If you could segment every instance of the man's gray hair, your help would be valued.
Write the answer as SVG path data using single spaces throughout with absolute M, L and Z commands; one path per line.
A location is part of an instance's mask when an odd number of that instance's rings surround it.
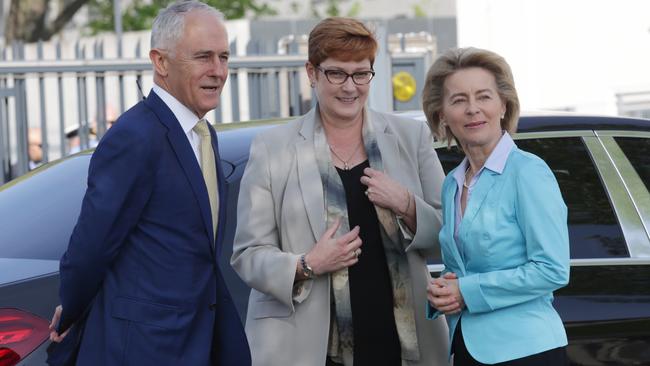
M 176 43 L 181 37 L 184 31 L 185 17 L 188 13 L 195 10 L 208 12 L 214 15 L 222 23 L 225 18 L 222 12 L 202 2 L 195 0 L 189 1 L 176 1 L 160 11 L 154 21 L 152 26 L 151 39 L 151 49 L 157 48 L 161 49 L 165 49 L 173 53 Z

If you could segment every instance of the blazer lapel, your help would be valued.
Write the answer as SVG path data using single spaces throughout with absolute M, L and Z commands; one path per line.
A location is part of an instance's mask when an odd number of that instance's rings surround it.
M 299 133 L 299 141 L 296 145 L 296 154 L 298 175 L 301 192 L 305 207 L 312 231 L 317 241 L 326 229 L 326 224 L 325 209 L 323 205 L 324 199 L 324 194 L 315 154 L 313 136 L 317 115 L 314 107 L 308 114 L 303 117 L 303 123 Z
M 456 217 L 455 196 L 457 192 L 457 186 L 455 180 L 452 180 L 452 184 L 448 184 L 446 190 L 441 194 L 449 200 L 447 205 L 448 209 L 444 210 L 445 214 L 443 222 L 447 224 L 443 226 L 447 236 L 449 237 L 452 244 L 450 249 L 455 263 L 447 263 L 448 267 L 453 270 L 460 270 L 461 274 L 465 275 L 465 266 L 463 258 L 460 252 L 454 235 L 456 227 Z
M 460 231 L 465 227 L 469 227 L 469 225 L 476 217 L 491 190 L 492 190 L 498 178 L 499 174 L 487 169 L 485 169 L 478 180 L 474 189 L 473 189 L 462 220 L 461 219 Z
M 152 91 L 144 102 L 155 112 L 159 119 L 168 129 L 167 137 L 176 155 L 185 174 L 189 181 L 200 208 L 205 228 L 210 240 L 210 249 L 212 253 L 212 245 L 215 241 L 213 233 L 208 193 L 203 178 L 202 173 L 191 146 L 187 138 L 178 121 L 172 112 L 162 100 Z M 220 186 L 219 191 L 221 197 L 222 189 Z M 219 164 L 216 170 L 220 171 Z
M 367 109 L 368 113 L 365 123 L 373 123 L 378 146 L 381 154 L 384 172 L 391 177 L 412 191 L 411 182 L 407 179 L 407 175 L 402 168 L 400 151 L 397 137 L 391 131 L 387 122 L 382 115 Z

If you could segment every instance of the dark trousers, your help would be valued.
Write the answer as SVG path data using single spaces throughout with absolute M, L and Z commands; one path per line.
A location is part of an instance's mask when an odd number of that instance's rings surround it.
M 568 366 L 569 364 L 566 352 L 566 346 L 553 349 L 521 358 L 495 364 L 499 366 Z M 456 328 L 452 345 L 452 351 L 454 354 L 454 366 L 487 366 L 487 365 L 477 361 L 469 353 L 465 345 L 460 320 Z

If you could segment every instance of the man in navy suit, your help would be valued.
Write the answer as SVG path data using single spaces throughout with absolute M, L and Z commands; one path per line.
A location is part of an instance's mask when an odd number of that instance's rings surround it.
M 250 365 L 250 353 L 243 328 L 221 274 L 217 259 L 223 238 L 226 207 L 225 180 L 219 162 L 216 134 L 203 119 L 207 112 L 217 107 L 221 91 L 228 75 L 229 46 L 222 13 L 198 1 L 173 3 L 160 12 L 152 27 L 150 58 L 154 68 L 154 87 L 148 97 L 123 114 L 98 145 L 90 163 L 87 189 L 78 221 L 60 265 L 60 305 L 53 316 L 51 339 L 56 342 L 63 339 L 66 329 L 77 324 L 88 309 L 88 314 L 78 352 L 77 365 Z

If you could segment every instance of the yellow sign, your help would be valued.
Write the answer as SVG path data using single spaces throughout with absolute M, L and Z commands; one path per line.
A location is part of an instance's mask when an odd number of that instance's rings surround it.
M 396 73 L 392 78 L 393 92 L 394 98 L 401 102 L 406 102 L 410 100 L 416 93 L 416 81 L 410 73 L 403 71 Z

